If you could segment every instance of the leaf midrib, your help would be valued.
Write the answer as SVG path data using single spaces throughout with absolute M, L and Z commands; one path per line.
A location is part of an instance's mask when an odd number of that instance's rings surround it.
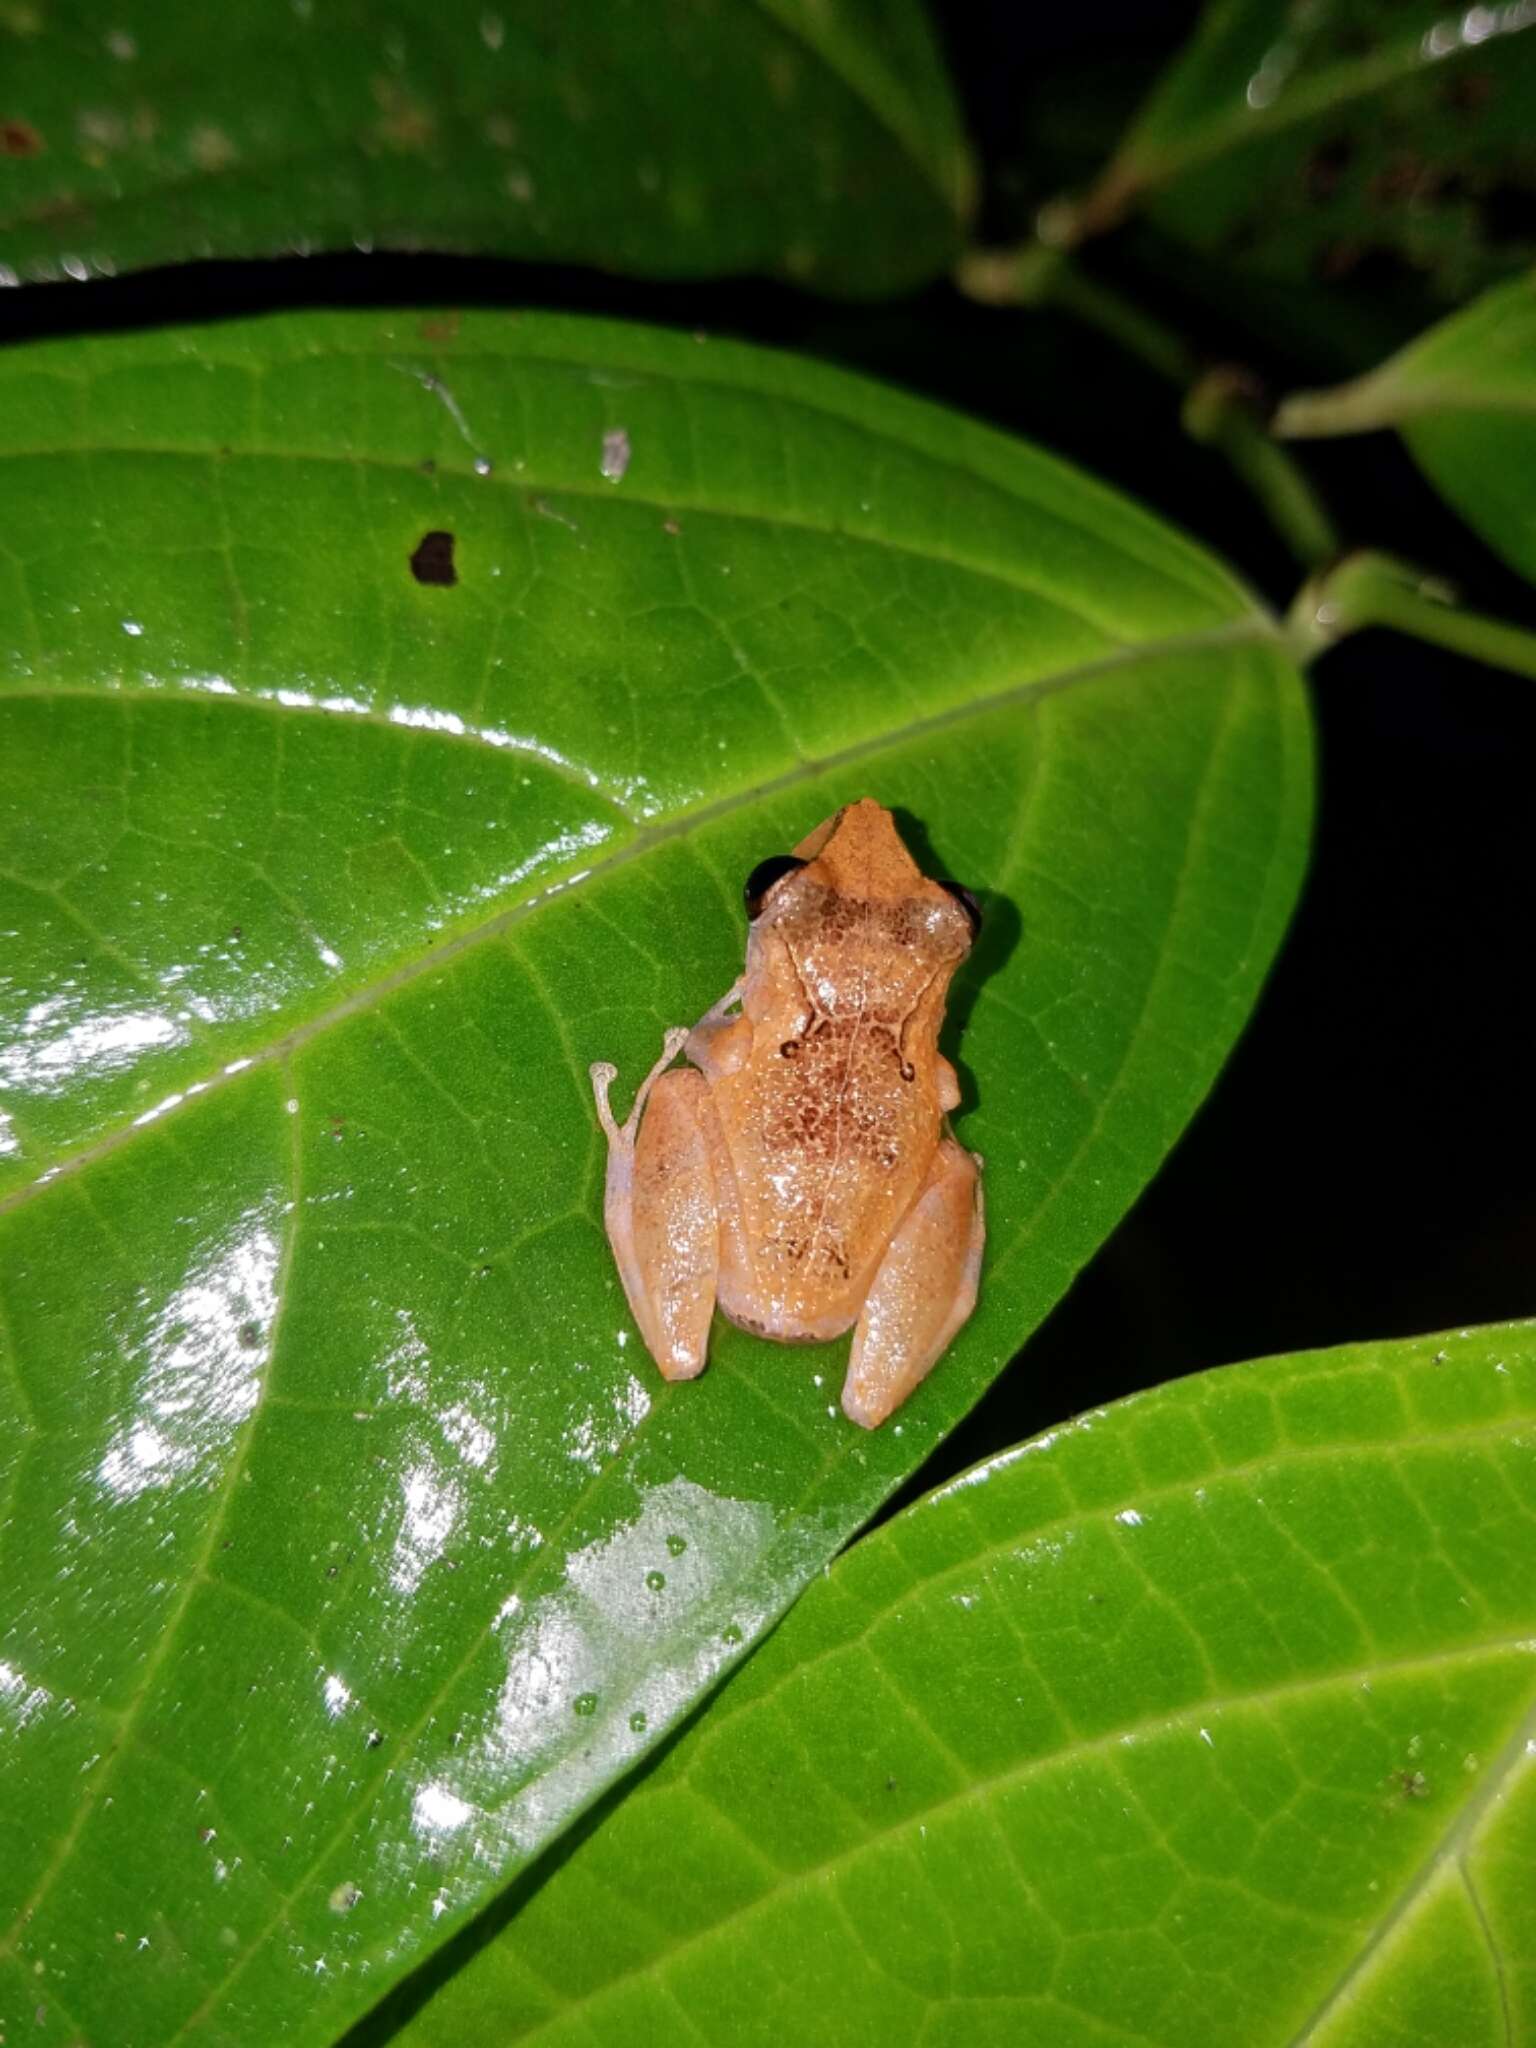
M 1410 1916 L 1439 1872 L 1453 1859 L 1459 1861 L 1536 1736 L 1536 1705 L 1534 1701 L 1485 1773 L 1377 1925 L 1330 1990 L 1289 2043 L 1287 2048 L 1306 2048 L 1383 1951 L 1398 1927 Z M 1528 1640 L 1511 1646 L 1531 1652 L 1536 1644 Z
M 1006 1541 L 993 1543 L 924 1575 L 919 1585 L 900 1586 L 865 1608 L 857 1630 L 836 1637 L 795 1665 L 796 1677 L 830 1659 L 867 1642 L 876 1629 L 905 1602 L 986 1571 L 993 1564 L 1025 1547 L 1047 1542 L 1068 1529 L 1114 1521 L 1118 1510 L 1129 1504 L 1141 1509 L 1187 1498 L 1194 1486 L 1216 1489 L 1229 1481 L 1278 1477 L 1298 1466 L 1326 1465 L 1358 1455 L 1381 1458 L 1405 1449 L 1456 1448 L 1465 1444 L 1536 1434 L 1536 1414 L 1524 1413 L 1483 1426 L 1393 1438 L 1338 1441 L 1324 1444 L 1275 1448 L 1272 1452 L 1232 1465 L 1215 1465 L 1161 1486 L 1131 1486 L 1114 1500 L 1080 1505 L 1016 1530 Z M 950 1487 L 913 1505 L 914 1530 L 927 1510 L 953 1499 Z M 727 1702 L 712 1715 L 711 1734 L 721 1733 L 735 1715 Z M 736 1712 L 750 1712 L 756 1701 L 744 1698 Z
M 573 381 L 598 371 L 673 390 L 683 403 L 698 392 L 731 399 L 748 397 L 855 433 L 878 445 L 888 444 L 944 475 L 961 474 L 969 483 L 1164 578 L 1208 606 L 1241 604 L 1260 614 L 1264 609 L 1239 580 L 1177 532 L 1059 456 L 1031 445 L 1031 474 L 1020 473 L 1018 444 L 984 422 L 804 356 L 780 355 L 703 335 L 716 361 L 734 364 L 738 375 L 679 370 L 643 352 L 664 330 L 641 327 L 632 331 L 581 316 L 537 315 L 548 325 L 563 321 L 613 352 L 551 354 L 529 346 L 499 350 L 468 344 L 443 351 L 391 333 L 378 324 L 388 316 L 343 315 L 323 347 L 293 348 L 285 356 L 269 355 L 258 362 L 211 347 L 199 360 L 260 381 L 290 365 L 334 358 L 399 368 L 397 354 L 426 356 L 437 383 L 447 389 L 442 372 L 471 364 L 502 379 L 523 369 L 553 372 Z M 687 509 L 714 516 L 792 525 L 776 505 L 771 511 L 713 505 L 699 498 L 649 496 L 626 477 L 619 485 L 541 482 L 524 472 L 509 475 L 494 467 L 475 483 L 647 504 L 660 511 Z M 88 392 L 96 373 L 62 368 L 49 358 L 64 354 L 69 345 L 49 342 L 0 358 L 0 390 L 12 368 L 23 377 L 43 375 Z M 34 447 L 0 442 L 0 458 L 70 454 L 155 452 L 155 444 Z M 357 455 L 345 449 L 303 459 L 338 459 L 415 473 L 410 459 Z M 1056 484 L 1087 498 L 1078 518 L 1052 503 L 1042 488 Z M 926 543 L 916 553 L 986 574 L 986 565 L 933 551 Z M 1165 556 L 1150 556 L 1129 545 L 1126 529 L 1162 546 Z M 845 526 L 806 523 L 807 532 L 862 537 Z M 1097 512 L 1116 521 L 1117 534 L 1109 539 L 1092 520 Z M 196 457 L 207 448 L 169 446 L 158 452 Z M 1218 573 L 1219 593 L 1186 572 Z M 1015 472 L 1001 477 L 985 459 L 990 454 Z M 236 334 L 281 319 L 236 323 Z M 354 333 L 368 337 L 364 346 L 348 346 Z M 875 403 L 880 416 L 871 422 L 864 409 Z M 467 441 L 476 456 L 489 451 Z M 218 329 L 201 338 L 218 342 Z
M 1420 382 L 1409 367 L 1397 375 L 1386 369 L 1357 384 L 1319 395 L 1309 409 L 1321 423 L 1292 436 L 1297 439 L 1396 430 L 1427 418 L 1486 415 L 1497 421 L 1506 417 L 1536 415 L 1536 383 L 1521 390 L 1463 386 L 1455 378 L 1427 377 Z M 1297 395 L 1298 408 L 1303 407 L 1312 395 L 1304 392 Z
M 1355 1687 L 1396 1673 L 1435 1672 L 1445 1667 L 1516 1651 L 1531 1657 L 1536 1678 L 1536 1639 L 1528 1630 L 1414 1658 L 1380 1659 L 1357 1668 L 1283 1682 L 1255 1691 L 1202 1698 L 1170 1711 L 1119 1726 L 1085 1742 L 1031 1756 L 996 1773 L 968 1778 L 958 1789 L 904 1814 L 898 1820 L 861 1836 L 842 1851 L 791 1871 L 778 1870 L 773 1882 L 744 1905 L 672 1943 L 652 1961 L 618 1973 L 603 1984 L 569 1999 L 559 2012 L 513 2038 L 530 2041 L 622 1985 L 649 1976 L 717 1936 L 732 1933 L 781 1898 L 826 1880 L 871 1850 L 941 1818 L 1058 1769 L 1072 1769 L 1086 1759 L 1112 1754 L 1129 1744 L 1179 1732 L 1203 1716 L 1249 1708 L 1264 1709 L 1280 1701 Z M 1484 1782 L 1457 1812 L 1455 1824 L 1437 1845 L 1431 1864 L 1437 1864 L 1450 1837 L 1473 1825 L 1494 1798 L 1536 1724 L 1536 1704 L 1532 1705 L 1514 1736 L 1488 1768 Z M 1310 2037 L 1305 2029 L 1292 2048 Z M 688 1786 L 686 1771 L 678 1781 Z
M 1100 183 L 1134 191 L 1155 189 L 1222 152 L 1230 144 L 1270 137 L 1416 76 L 1425 68 L 1420 52 L 1422 35 L 1416 35 L 1365 56 L 1337 61 L 1282 88 L 1268 107 L 1255 108 L 1232 102 L 1172 143 L 1139 145 L 1133 135 L 1118 163 L 1111 165 Z M 1469 44 L 1438 59 L 1438 70 L 1447 74 L 1485 46 Z
M 1436 382 L 1405 390 L 1397 403 L 1366 424 L 1370 426 L 1389 428 L 1421 418 L 1447 414 L 1465 415 L 1486 414 L 1495 417 L 1536 415 L 1536 388 L 1518 392 L 1500 390 L 1491 394 L 1486 387 L 1476 392 L 1462 389 L 1453 382 Z
M 495 940 L 547 902 L 591 881 L 602 879 L 670 841 L 814 779 L 874 757 L 891 748 L 969 722 L 1010 705 L 1022 705 L 1146 661 L 1226 646 L 1267 645 L 1284 652 L 1278 629 L 1269 620 L 1249 615 L 1208 630 L 1123 648 L 1079 667 L 1008 688 L 862 739 L 847 748 L 800 760 L 781 774 L 637 832 L 605 858 L 569 873 L 364 983 L 326 1010 L 231 1058 L 245 1061 L 233 1075 L 224 1068 L 199 1080 L 184 1082 L 157 1117 L 150 1112 L 56 1161 L 36 1179 L 0 1197 L 0 1218 L 54 1187 L 149 1130 L 159 1131 L 192 1100 L 200 1101 L 245 1074 L 290 1056 L 322 1035 L 484 942 Z M 197 702 L 212 705 L 240 700 L 198 696 Z
M 966 557 L 935 544 L 904 541 L 893 535 L 790 513 L 719 504 L 682 493 L 662 497 L 631 487 L 597 486 L 574 480 L 547 481 L 495 467 L 483 478 L 465 470 L 460 479 L 478 489 L 510 488 L 526 498 L 573 498 L 644 507 L 657 512 L 684 511 L 714 520 L 769 527 L 859 543 L 887 553 L 943 565 L 1030 597 L 1114 639 L 1103 621 L 1041 585 L 990 562 Z M 209 463 L 266 461 L 419 475 L 419 465 L 411 460 L 345 450 L 297 449 L 255 445 L 223 458 L 211 449 L 143 441 L 116 443 L 96 440 L 80 446 L 11 443 L 0 449 L 0 461 L 38 461 L 65 455 L 89 461 L 98 457 L 142 458 Z M 1105 538 L 1030 495 L 1012 492 L 972 469 L 961 469 L 967 481 L 1019 508 L 1037 511 L 1059 529 L 1083 535 L 1150 574 L 1158 575 L 1214 610 L 1212 592 L 1177 573 L 1169 564 L 1139 554 L 1116 538 Z M 815 407 L 804 407 L 814 415 L 865 431 L 860 423 Z M 947 466 L 922 448 L 900 443 L 907 452 L 940 470 Z M 1233 587 L 1231 598 L 1239 603 L 1245 594 Z

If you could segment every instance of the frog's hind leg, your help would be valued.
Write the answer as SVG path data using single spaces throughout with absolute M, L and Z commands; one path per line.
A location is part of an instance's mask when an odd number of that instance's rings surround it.
M 858 1318 L 842 1400 L 844 1414 L 865 1428 L 875 1428 L 901 1404 L 931 1369 L 974 1309 L 985 1233 L 979 1159 L 945 1136 L 919 1195 L 889 1244 Z
M 753 1027 L 740 1010 L 746 981 L 744 976 L 738 979 L 720 1000 L 709 1009 L 686 1036 L 687 1056 L 709 1077 L 737 1072 L 747 1058 L 752 1043 Z
M 700 1113 L 708 1089 L 703 1075 L 689 1068 L 666 1071 L 687 1036 L 686 1030 L 668 1031 L 662 1056 L 642 1083 L 626 1123 L 618 1126 L 609 1108 L 608 1091 L 616 1070 L 604 1061 L 590 1068 L 599 1117 L 609 1144 L 603 1217 L 629 1304 L 643 1338 L 664 1378 L 693 1378 L 704 1369 L 719 1266 L 719 1233 L 714 1179 Z

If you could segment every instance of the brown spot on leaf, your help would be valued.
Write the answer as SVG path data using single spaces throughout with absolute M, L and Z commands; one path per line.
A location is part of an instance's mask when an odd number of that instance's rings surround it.
M 457 310 L 426 317 L 419 324 L 419 332 L 422 338 L 429 341 L 449 341 L 456 338 L 461 328 L 462 316 Z
M 36 156 L 43 152 L 45 144 L 41 134 L 28 122 L 18 119 L 7 119 L 0 123 L 0 154 L 20 158 Z
M 452 586 L 458 581 L 454 560 L 455 537 L 450 531 L 433 530 L 425 534 L 410 557 L 411 572 L 417 581 L 425 585 Z
M 92 208 L 72 190 L 65 190 L 38 204 L 30 213 L 31 224 L 90 230 L 94 217 Z
M 381 111 L 375 126 L 376 136 L 386 147 L 404 153 L 418 153 L 426 150 L 436 138 L 437 119 L 431 109 L 414 100 L 398 82 L 387 77 L 376 77 L 372 82 L 373 96 Z

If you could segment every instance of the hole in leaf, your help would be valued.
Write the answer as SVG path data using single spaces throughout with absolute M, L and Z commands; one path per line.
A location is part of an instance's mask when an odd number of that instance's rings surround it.
M 455 536 L 451 532 L 435 530 L 425 533 L 410 557 L 411 572 L 417 581 L 425 585 L 453 586 L 458 579 L 454 561 Z

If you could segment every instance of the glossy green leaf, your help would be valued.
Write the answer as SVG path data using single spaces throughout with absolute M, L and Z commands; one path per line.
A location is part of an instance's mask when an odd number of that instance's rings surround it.
M 1525 4 L 1461 7 L 1424 0 L 1212 0 L 1194 38 L 1157 87 L 1081 213 L 1084 226 L 1108 224 L 1132 207 L 1145 207 L 1159 226 L 1244 272 L 1273 282 L 1345 284 L 1364 263 L 1375 280 L 1398 267 L 1427 277 L 1441 298 L 1463 297 L 1536 255 L 1531 223 L 1536 169 L 1530 142 L 1536 81 L 1536 10 Z
M 1330 391 L 1297 394 L 1280 408 L 1276 422 L 1279 432 L 1302 436 L 1395 428 L 1436 488 L 1508 563 L 1536 582 L 1536 348 L 1536 276 L 1535 272 L 1482 295 L 1474 304 L 1436 326 L 1370 375 Z
M 9 1474 L 3 1708 L 19 1731 L 0 1767 L 0 2013 L 45 2008 L 39 2046 L 120 2036 L 319 2043 L 372 2002 L 656 1741 L 965 1412 L 1145 1183 L 1212 1079 L 1277 944 L 1302 866 L 1310 781 L 1305 699 L 1271 623 L 1209 557 L 1059 463 L 957 418 L 817 366 L 686 337 L 545 317 L 293 319 L 33 348 L 0 359 L 0 874 L 9 1202 L 0 1220 L 0 1444 Z M 601 1155 L 585 1068 L 609 1056 L 632 1087 L 670 1024 L 699 1015 L 738 971 L 744 873 L 860 792 L 904 808 L 932 868 L 975 884 L 990 915 L 953 1010 L 969 1103 L 960 1129 L 988 1158 L 989 1262 L 976 1318 L 897 1421 L 866 1437 L 834 1407 L 847 1346 L 788 1351 L 721 1329 L 704 1379 L 665 1389 L 635 1342 L 599 1223 Z
M 93 275 L 167 261 L 373 247 L 497 254 L 663 276 L 777 273 L 841 296 L 903 289 L 945 269 L 956 248 L 972 177 L 947 80 L 918 0 L 446 0 L 426 9 L 393 0 L 289 0 L 217 10 L 190 0 L 124 0 L 106 13 L 86 0 L 4 0 L 0 7 L 0 282 Z
M 671 2041 L 1063 2048 L 1241 2042 L 1245 2048 L 1511 2048 L 1536 2032 L 1536 1324 L 1259 1362 L 1195 1377 L 1099 1411 L 970 1473 L 859 1544 L 818 1583 L 694 1728 L 394 2040 L 413 2048 L 529 2041 L 638 2048 Z

